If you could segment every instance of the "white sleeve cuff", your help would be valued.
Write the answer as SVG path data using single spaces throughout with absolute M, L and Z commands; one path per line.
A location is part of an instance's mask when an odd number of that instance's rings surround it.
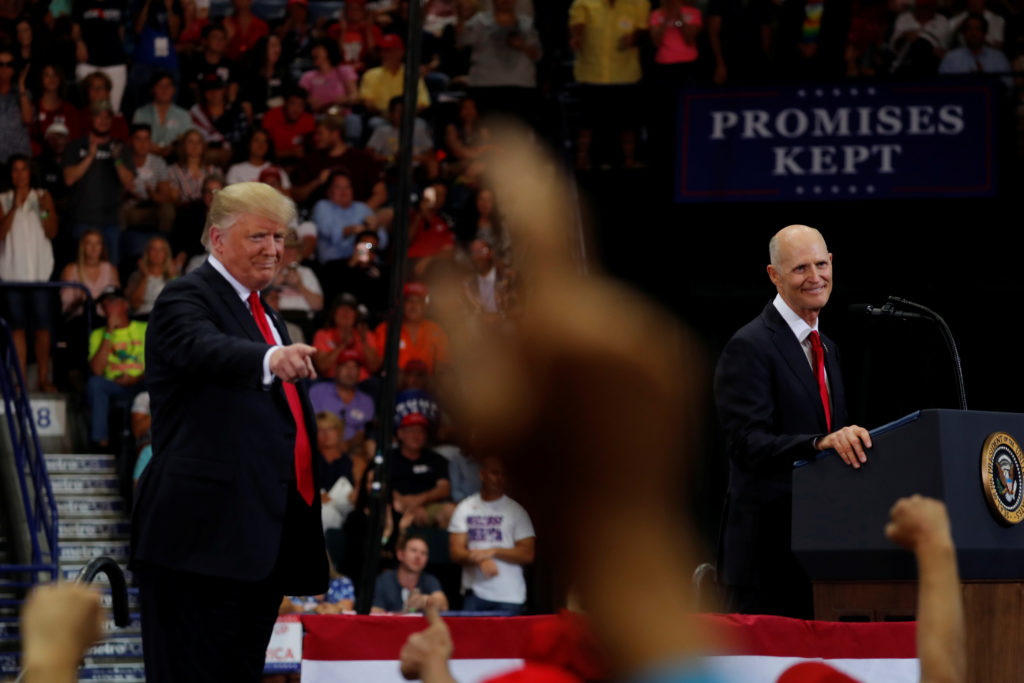
M 263 357 L 262 370 L 262 383 L 264 388 L 268 388 L 272 384 L 274 377 L 270 370 L 270 360 L 272 353 L 280 347 L 280 345 L 274 345 L 269 348 Z

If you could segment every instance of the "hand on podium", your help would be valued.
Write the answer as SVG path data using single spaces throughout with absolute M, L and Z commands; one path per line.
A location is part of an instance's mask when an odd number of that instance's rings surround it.
M 871 448 L 872 444 L 870 436 L 867 430 L 857 425 L 849 425 L 829 434 L 817 440 L 815 446 L 818 450 L 835 449 L 845 463 L 857 469 L 867 460 L 865 450 Z

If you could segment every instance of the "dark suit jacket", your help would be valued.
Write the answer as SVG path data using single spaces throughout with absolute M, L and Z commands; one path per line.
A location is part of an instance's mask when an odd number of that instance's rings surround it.
M 208 262 L 192 273 L 169 283 L 157 300 L 149 320 L 146 344 L 147 383 L 151 397 L 153 459 L 138 483 L 133 517 L 132 540 L 133 560 L 176 570 L 242 581 L 258 581 L 267 578 L 277 565 L 289 594 L 317 594 L 326 591 L 328 577 L 318 495 L 311 506 L 286 506 L 290 489 L 295 489 L 294 458 L 295 424 L 279 379 L 265 389 L 262 382 L 262 362 L 268 348 L 253 318 L 230 284 Z M 315 459 L 317 430 L 307 391 L 299 386 L 307 430 Z M 290 342 L 284 323 L 275 312 L 267 309 L 285 345 Z M 281 551 L 283 535 L 289 550 Z M 280 552 L 288 554 L 277 564 Z
M 771 302 L 760 316 L 739 330 L 725 346 L 716 369 L 714 391 L 719 421 L 724 432 L 730 475 L 720 575 L 726 584 L 736 586 L 758 586 L 768 584 L 775 568 L 794 563 L 790 549 L 791 525 L 792 465 L 794 461 L 814 458 L 813 440 L 829 431 L 814 374 L 799 341 Z M 835 344 L 822 334 L 827 375 L 831 386 L 832 432 L 846 425 L 847 415 L 844 389 Z

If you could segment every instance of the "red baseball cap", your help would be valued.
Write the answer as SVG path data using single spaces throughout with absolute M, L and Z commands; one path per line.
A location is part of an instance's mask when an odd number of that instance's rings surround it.
M 425 284 L 417 282 L 409 282 L 404 287 L 404 294 L 406 297 L 413 296 L 418 296 L 424 298 L 426 298 L 429 293 Z
M 403 417 L 399 425 L 399 428 L 411 426 L 421 426 L 425 428 L 429 426 L 429 421 L 425 416 L 420 413 L 410 413 Z
M 393 34 L 387 34 L 382 37 L 378 47 L 383 50 L 388 49 L 397 49 L 404 50 L 404 44 L 400 36 Z
M 337 362 L 339 366 L 347 362 L 351 361 L 355 362 L 361 366 L 362 364 L 362 356 L 356 350 L 349 349 L 342 352 L 339 356 Z

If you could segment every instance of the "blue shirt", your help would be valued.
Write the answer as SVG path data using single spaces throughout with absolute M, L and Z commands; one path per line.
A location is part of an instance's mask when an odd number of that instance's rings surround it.
M 373 601 L 373 607 L 381 608 L 389 612 L 403 612 L 409 591 L 399 584 L 396 570 L 389 570 L 377 576 Z M 437 577 L 422 571 L 416 587 L 422 595 L 428 595 L 443 590 Z
M 354 252 L 355 240 L 358 233 L 342 236 L 344 227 L 360 224 L 373 215 L 373 211 L 363 202 L 355 201 L 348 208 L 344 208 L 333 202 L 325 199 L 317 202 L 313 210 L 312 219 L 317 228 L 317 244 L 318 260 L 323 264 L 334 260 L 350 258 Z M 388 243 L 386 230 L 380 227 L 377 231 L 380 251 L 386 249 Z
M 345 421 L 345 430 L 342 438 L 347 441 L 365 428 L 366 423 L 374 418 L 374 406 L 373 399 L 362 391 L 356 390 L 350 403 L 345 404 L 339 395 L 334 382 L 321 382 L 314 385 L 309 391 L 310 400 L 315 412 L 327 411 L 340 416 Z
M 336 604 L 344 600 L 355 600 L 354 587 L 351 580 L 343 576 L 339 578 L 331 578 L 327 593 L 319 596 L 288 596 L 291 601 L 301 606 L 304 612 L 313 612 L 317 604 L 321 603 Z
M 1007 74 L 1011 72 L 1011 65 L 1003 52 L 985 45 L 979 54 L 974 54 L 965 46 L 948 51 L 940 63 L 939 74 L 967 74 L 976 73 L 999 74 Z M 1002 79 L 1008 88 L 1012 88 L 1012 79 L 1008 77 Z

